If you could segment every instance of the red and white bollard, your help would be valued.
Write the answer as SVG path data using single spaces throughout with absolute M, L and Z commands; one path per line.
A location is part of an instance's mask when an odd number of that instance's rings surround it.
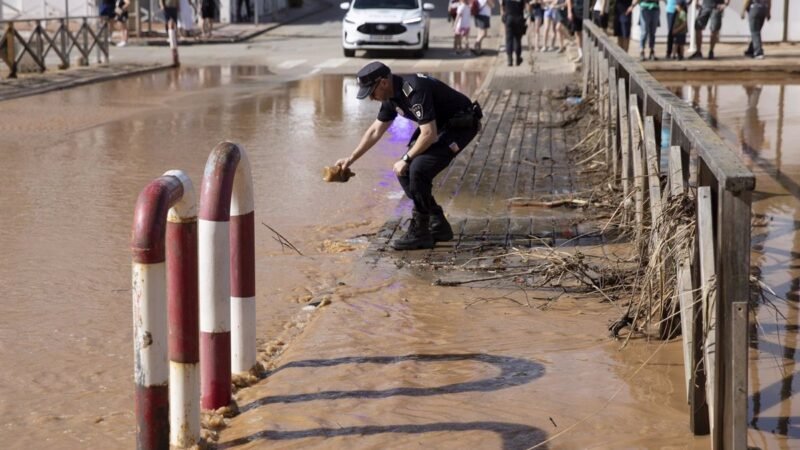
M 172 367 L 168 368 L 167 288 L 170 288 L 170 301 L 179 306 L 169 308 L 190 316 L 191 302 L 196 303 L 196 279 L 189 275 L 197 272 L 196 257 L 192 257 L 196 250 L 194 227 L 195 198 L 191 182 L 183 172 L 171 171 L 147 184 L 139 195 L 134 214 L 132 246 L 132 295 L 133 299 L 137 435 L 137 449 L 168 449 L 170 444 L 170 397 L 174 397 L 173 406 L 188 411 L 192 410 L 191 403 L 196 403 L 197 395 L 191 396 L 192 387 L 183 385 L 180 380 L 192 380 L 191 367 L 178 369 L 175 384 L 169 389 L 169 380 Z M 183 338 L 188 343 L 181 348 L 175 347 L 181 361 L 179 365 L 197 366 L 196 351 L 193 362 L 191 352 L 191 317 L 184 318 L 176 317 L 180 322 L 180 328 L 171 323 L 170 334 L 187 333 Z M 199 408 L 195 407 L 196 415 L 182 413 L 184 420 L 172 424 L 173 428 L 184 442 L 199 441 Z M 170 236 L 170 262 L 166 262 L 168 228 Z M 168 215 L 171 222 L 181 225 L 167 225 Z
M 169 171 L 164 174 L 174 176 L 182 181 L 184 193 L 183 198 L 169 210 L 167 228 L 167 292 L 169 325 L 170 395 L 170 445 L 187 448 L 199 443 L 200 433 L 199 325 L 197 233 L 197 205 L 193 185 L 190 179 L 181 171 Z
M 200 316 L 201 386 L 201 404 L 204 409 L 215 409 L 229 405 L 231 398 L 231 373 L 246 372 L 256 365 L 255 331 L 255 277 L 254 216 L 252 182 L 249 162 L 243 148 L 231 142 L 222 142 L 213 149 L 206 165 L 201 189 L 199 222 Z

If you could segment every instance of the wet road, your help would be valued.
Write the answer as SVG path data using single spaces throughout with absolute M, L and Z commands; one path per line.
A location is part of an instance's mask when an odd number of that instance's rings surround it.
M 364 128 L 374 119 L 376 105 L 356 100 L 354 79 L 335 75 L 313 77 L 286 84 L 271 83 L 269 70 L 257 67 L 208 67 L 152 74 L 5 102 L 0 110 L 0 177 L 4 180 L 0 202 L 0 249 L 0 273 L 4 294 L 0 306 L 0 412 L 4 434 L 13 437 L 12 448 L 129 448 L 133 441 L 130 264 L 129 242 L 135 196 L 147 182 L 169 169 L 184 169 L 198 187 L 209 150 L 223 138 L 241 143 L 250 155 L 256 192 L 259 336 L 274 336 L 298 309 L 297 299 L 326 291 L 348 270 L 347 260 L 356 253 L 339 251 L 363 245 L 364 237 L 349 244 L 345 240 L 377 230 L 397 205 L 400 192 L 391 170 L 413 128 L 399 120 L 386 139 L 353 168 L 358 175 L 346 185 L 322 183 L 322 167 L 351 152 Z M 470 93 L 482 82 L 481 75 L 449 72 L 442 79 Z M 282 249 L 262 222 L 279 231 L 307 257 L 298 261 L 296 253 Z
M 750 444 L 765 449 L 800 448 L 800 328 L 800 273 L 798 263 L 800 256 L 800 156 L 795 150 L 800 128 L 800 105 L 791 101 L 800 95 L 800 86 L 794 81 L 770 79 L 764 81 L 731 79 L 712 83 L 706 80 L 687 81 L 668 84 L 675 93 L 700 109 L 701 113 L 718 131 L 731 148 L 742 156 L 756 175 L 756 191 L 753 196 L 752 264 L 759 269 L 763 282 L 773 290 L 778 297 L 769 296 L 769 303 L 761 305 L 756 312 L 757 321 L 751 331 L 750 401 L 749 406 Z

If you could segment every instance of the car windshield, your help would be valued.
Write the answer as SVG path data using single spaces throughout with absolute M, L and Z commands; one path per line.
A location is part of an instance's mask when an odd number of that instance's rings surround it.
M 355 0 L 353 4 L 353 8 L 358 9 L 416 9 L 419 7 L 418 0 Z

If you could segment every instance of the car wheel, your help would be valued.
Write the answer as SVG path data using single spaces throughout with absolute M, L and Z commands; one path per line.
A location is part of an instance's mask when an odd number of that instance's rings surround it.
M 355 55 L 355 50 L 353 49 L 343 49 L 343 53 L 345 57 L 354 57 Z

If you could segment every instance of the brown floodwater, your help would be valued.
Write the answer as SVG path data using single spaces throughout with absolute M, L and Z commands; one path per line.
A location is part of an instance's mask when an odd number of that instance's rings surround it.
M 236 394 L 242 411 L 219 436 L 220 448 L 482 448 L 527 449 L 547 439 L 539 448 L 708 448 L 708 440 L 689 434 L 679 343 L 634 342 L 623 351 L 607 337 L 606 324 L 620 314 L 613 305 L 563 295 L 557 302 L 527 297 L 525 292 L 431 287 L 430 278 L 385 258 L 372 265 L 360 259 L 368 234 L 376 232 L 388 217 L 407 207 L 391 170 L 414 126 L 399 119 L 382 142 L 352 168 L 358 175 L 346 184 L 322 183 L 322 167 L 349 154 L 376 113 L 376 104 L 356 100 L 354 78 L 335 75 L 317 76 L 289 83 L 276 83 L 268 70 L 260 67 L 203 67 L 149 74 L 0 103 L 0 251 L 0 424 L 5 449 L 125 449 L 134 447 L 132 322 L 129 243 L 134 201 L 145 183 L 171 169 L 184 169 L 198 187 L 206 158 L 215 144 L 225 138 L 242 144 L 249 154 L 255 186 L 258 330 L 261 355 L 283 349 L 269 378 Z M 796 345 L 796 309 L 780 306 L 793 323 L 762 312 L 758 363 L 751 391 L 759 393 L 751 441 L 766 448 L 789 448 L 792 444 L 771 430 L 797 432 L 797 405 L 775 400 L 795 382 L 794 349 Z M 794 232 L 793 208 L 766 211 L 776 219 L 766 225 L 778 241 L 762 240 L 768 282 L 780 289 L 782 277 L 767 270 L 770 264 L 791 264 L 790 244 L 779 240 Z M 462 72 L 436 75 L 469 94 L 484 82 L 483 74 Z M 330 299 L 333 304 L 308 313 L 303 307 L 308 299 Z M 263 223 L 277 230 L 303 254 L 282 247 Z M 784 276 L 787 290 L 797 289 L 790 276 Z M 788 382 L 772 375 L 783 370 L 791 377 Z
M 675 94 L 694 105 L 737 154 L 741 155 L 756 175 L 756 191 L 753 198 L 752 264 L 760 270 L 763 282 L 773 290 L 776 296 L 770 296 L 770 303 L 759 306 L 756 312 L 757 320 L 751 331 L 751 356 L 749 396 L 749 444 L 765 449 L 800 448 L 800 333 L 800 158 L 800 153 L 795 153 L 800 139 L 800 104 L 794 102 L 800 97 L 799 81 L 771 77 L 763 80 L 737 77 L 730 80 L 695 80 L 666 83 Z

